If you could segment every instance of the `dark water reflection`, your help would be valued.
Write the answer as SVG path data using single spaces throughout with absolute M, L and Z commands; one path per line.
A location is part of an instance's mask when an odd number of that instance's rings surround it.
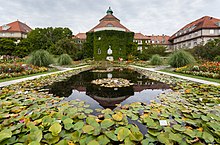
M 66 100 L 71 100 L 75 99 L 79 100 L 84 101 L 88 104 L 90 104 L 90 108 L 94 109 L 99 108 L 109 108 L 114 109 L 116 104 L 122 104 L 122 105 L 134 102 L 139 102 L 148 103 L 152 100 L 158 101 L 157 96 L 162 93 L 167 91 L 171 91 L 168 85 L 160 82 L 151 80 L 147 77 L 140 74 L 134 71 L 126 69 L 122 69 L 118 69 L 108 70 L 108 72 L 102 72 L 86 71 L 81 73 L 77 75 L 74 75 L 66 80 L 61 82 L 57 82 L 49 86 L 49 92 L 57 96 L 63 96 L 67 97 Z M 109 77 L 118 78 L 122 78 L 130 80 L 130 82 L 135 84 L 133 86 L 124 88 L 105 88 L 90 84 L 92 80 L 104 78 L 108 78 Z

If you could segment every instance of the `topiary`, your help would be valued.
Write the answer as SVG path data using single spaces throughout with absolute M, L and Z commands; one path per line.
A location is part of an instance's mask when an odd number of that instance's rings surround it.
M 41 50 L 38 50 L 32 53 L 29 58 L 28 62 L 34 65 L 39 66 L 47 66 L 53 63 L 54 62 L 53 59 L 52 55 L 48 52 L 45 50 L 39 49 Z
M 63 54 L 59 56 L 58 60 L 58 64 L 61 65 L 71 65 L 72 63 L 72 58 L 67 54 Z
M 150 63 L 153 65 L 159 65 L 163 64 L 163 62 L 161 58 L 157 53 L 155 56 L 154 54 L 150 60 Z
M 189 53 L 185 51 L 181 50 L 179 51 L 177 51 L 170 55 L 168 62 L 171 66 L 176 68 L 177 67 L 181 67 L 186 65 L 195 63 L 195 60 L 193 56 Z

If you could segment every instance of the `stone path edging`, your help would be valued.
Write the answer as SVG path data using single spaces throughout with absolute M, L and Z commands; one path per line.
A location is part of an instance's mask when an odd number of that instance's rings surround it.
M 62 70 L 60 71 L 53 72 L 45 74 L 38 75 L 25 78 L 18 79 L 9 81 L 3 82 L 0 83 L 0 87 L 2 87 L 18 83 L 28 80 L 31 80 L 42 77 L 43 76 L 52 75 L 50 74 L 55 74 L 68 71 L 71 70 L 78 69 L 86 67 L 88 67 L 88 65 L 84 65 L 86 66 L 81 66 L 73 68 L 62 68 Z
M 141 69 L 150 71 L 155 72 L 162 74 L 163 74 L 179 78 L 195 82 L 204 84 L 213 85 L 220 86 L 220 83 L 213 82 L 199 79 L 188 77 L 175 74 L 164 72 L 158 71 L 153 68 L 146 68 L 138 66 L 133 65 L 129 65 L 132 67 L 139 68 Z

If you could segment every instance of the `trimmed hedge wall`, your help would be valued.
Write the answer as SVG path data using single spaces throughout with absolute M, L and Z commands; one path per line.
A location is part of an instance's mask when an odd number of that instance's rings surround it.
M 112 54 L 114 60 L 118 60 L 119 56 L 120 57 L 124 59 L 127 59 L 127 53 L 128 49 L 131 49 L 129 45 L 133 42 L 134 34 L 133 32 L 127 32 L 108 30 L 104 30 L 106 31 L 91 32 L 87 33 L 87 43 L 91 44 L 89 45 L 94 47 L 90 49 L 93 49 L 93 56 L 95 60 L 106 60 L 107 55 L 107 51 L 110 44 L 113 53 Z M 98 50 L 100 49 L 101 50 L 101 54 L 98 54 Z

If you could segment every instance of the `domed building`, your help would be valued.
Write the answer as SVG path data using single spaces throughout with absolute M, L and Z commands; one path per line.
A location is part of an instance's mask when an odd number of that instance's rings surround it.
M 134 36 L 134 33 L 120 23 L 120 20 L 113 15 L 113 12 L 110 7 L 109 8 L 106 13 L 108 13 L 101 19 L 100 20 L 98 25 L 97 25 L 88 32 L 86 34 L 87 36 L 86 41 L 93 50 L 93 56 L 95 60 L 107 60 L 111 61 L 113 60 L 117 60 L 120 58 L 126 59 L 127 55 L 126 54 L 127 50 L 130 49 L 130 45 L 132 44 Z

